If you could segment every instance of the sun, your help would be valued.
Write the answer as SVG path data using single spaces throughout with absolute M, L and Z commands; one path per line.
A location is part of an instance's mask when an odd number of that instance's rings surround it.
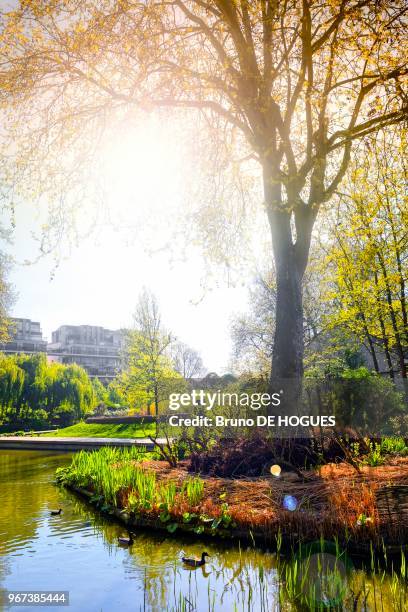
M 168 124 L 153 116 L 148 116 L 137 124 L 124 124 L 111 131 L 104 143 L 101 153 L 101 177 L 105 187 L 107 198 L 113 217 L 113 222 L 129 227 L 139 223 L 147 223 L 153 219 L 160 222 L 160 217 L 167 227 L 176 210 L 182 205 L 183 173 L 186 164 L 175 130 Z

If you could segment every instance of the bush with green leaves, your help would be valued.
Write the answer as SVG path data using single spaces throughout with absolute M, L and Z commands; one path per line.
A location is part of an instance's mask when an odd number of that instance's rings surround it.
M 391 455 L 404 456 L 408 455 L 408 446 L 407 442 L 404 438 L 400 437 L 388 437 L 381 440 L 381 453 L 385 455 Z
M 394 419 L 403 417 L 408 411 L 408 407 L 403 395 L 390 378 L 385 378 L 363 366 L 352 368 L 343 360 L 337 358 L 325 363 L 323 368 L 316 367 L 310 370 L 306 374 L 304 389 L 305 401 L 308 408 L 318 414 L 334 414 L 336 418 L 336 425 L 345 428 L 351 428 L 365 435 L 391 435 L 395 433 Z

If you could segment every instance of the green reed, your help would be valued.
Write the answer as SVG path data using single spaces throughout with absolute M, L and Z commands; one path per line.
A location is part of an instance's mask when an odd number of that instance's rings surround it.
M 248 612 L 265 612 L 269 610 L 318 611 L 357 612 L 403 612 L 408 609 L 408 587 L 406 579 L 405 558 L 403 554 L 398 564 L 398 569 L 391 565 L 388 572 L 377 567 L 375 574 L 367 573 L 368 567 L 365 571 L 352 568 L 346 573 L 340 570 L 345 556 L 340 553 L 336 558 L 336 562 L 329 568 L 322 562 L 313 566 L 311 557 L 300 560 L 294 553 L 289 558 L 278 556 L 278 573 L 266 575 L 263 567 L 259 565 L 259 571 L 251 580 L 247 579 L 245 591 L 241 590 L 241 596 L 230 604 L 230 610 L 244 610 Z M 175 612 L 191 611 L 205 608 L 211 611 L 221 610 L 224 606 L 225 589 L 220 588 L 219 593 L 209 581 L 205 594 L 190 588 L 181 590 L 177 583 L 177 574 L 175 570 L 173 581 L 173 603 L 168 602 L 168 610 Z
M 92 490 L 95 494 L 103 496 L 106 503 L 116 506 L 118 491 L 132 489 L 148 496 L 154 485 L 155 475 L 134 464 L 143 460 L 143 454 L 139 449 L 131 448 L 122 449 L 110 447 L 105 447 L 97 451 L 93 452 L 82 451 L 74 455 L 69 468 L 59 473 L 63 482 Z
M 359 570 L 345 563 L 345 555 L 336 544 L 335 552 L 329 555 L 329 564 L 322 547 L 321 552 L 313 555 L 309 554 L 301 558 L 297 555 L 293 554 L 291 559 L 279 563 L 280 587 L 280 605 L 290 602 L 298 610 L 336 610 L 340 611 L 373 610 L 377 612 L 401 611 L 408 609 L 408 590 L 405 554 L 402 549 L 400 559 L 389 564 L 386 556 L 380 561 L 373 553 L 365 570 Z
M 176 482 L 170 481 L 169 482 L 161 484 L 159 488 L 158 495 L 160 499 L 160 503 L 165 504 L 166 508 L 170 510 L 174 508 L 176 500 L 177 490 Z
M 105 503 L 117 507 L 119 494 L 123 494 L 122 499 L 128 510 L 137 511 L 142 509 L 147 510 L 164 505 L 168 512 L 174 508 L 178 498 L 185 498 L 191 506 L 195 506 L 202 500 L 204 489 L 204 482 L 198 478 L 188 478 L 179 488 L 174 481 L 158 482 L 154 472 L 145 468 L 143 464 L 144 453 L 134 448 L 121 449 L 112 447 L 104 447 L 98 451 L 90 452 L 82 451 L 73 456 L 70 466 L 59 471 L 58 476 L 61 482 L 90 490 L 95 494 L 103 497 Z
M 197 477 L 193 477 L 185 480 L 183 484 L 183 489 L 189 502 L 191 506 L 195 506 L 199 504 L 203 497 L 204 491 L 204 484 L 203 480 Z

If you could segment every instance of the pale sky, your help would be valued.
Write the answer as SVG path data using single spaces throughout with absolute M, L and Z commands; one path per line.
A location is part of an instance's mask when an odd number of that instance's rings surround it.
M 111 145 L 107 154 L 108 170 L 103 180 L 109 187 L 109 222 L 71 249 L 66 246 L 61 247 L 63 258 L 52 279 L 53 257 L 48 256 L 31 265 L 20 264 L 26 259 L 35 259 L 39 247 L 30 236 L 46 221 L 46 214 L 27 202 L 18 206 L 13 244 L 7 249 L 17 261 L 9 277 L 19 295 L 11 314 L 40 321 L 44 336 L 51 341 L 51 332 L 62 324 L 82 324 L 99 325 L 113 329 L 129 326 L 139 293 L 145 285 L 158 297 L 164 325 L 180 339 L 200 352 L 207 369 L 222 374 L 229 370 L 231 351 L 230 329 L 231 317 L 247 308 L 249 274 L 236 288 L 219 278 L 216 266 L 206 260 L 200 248 L 190 247 L 183 262 L 178 244 L 171 244 L 177 229 L 177 217 L 184 205 L 180 198 L 180 181 L 184 180 L 185 165 L 178 149 L 173 147 L 174 135 L 152 125 L 127 141 L 122 137 Z M 203 280 L 209 271 L 214 273 L 212 281 L 203 288 Z M 81 209 L 83 225 L 92 216 L 88 210 Z M 179 236 L 178 240 L 188 245 L 188 236 Z M 149 255 L 150 247 L 159 252 Z
M 139 293 L 144 285 L 152 290 L 159 300 L 163 322 L 178 338 L 200 351 L 207 369 L 221 373 L 227 371 L 231 348 L 229 327 L 231 314 L 245 308 L 247 291 L 245 287 L 235 288 L 224 286 L 207 291 L 200 288 L 200 261 L 171 265 L 164 255 L 149 256 L 137 247 L 120 246 L 120 240 L 104 245 L 96 245 L 94 240 L 90 239 L 79 246 L 57 269 L 54 278 L 50 280 L 52 261 L 46 259 L 29 266 L 15 266 L 10 277 L 19 295 L 12 312 L 16 316 L 29 318 L 40 321 L 45 336 L 50 340 L 52 331 L 62 324 L 82 324 L 99 325 L 113 329 L 129 326 Z M 16 243 L 13 252 L 18 254 L 22 243 Z

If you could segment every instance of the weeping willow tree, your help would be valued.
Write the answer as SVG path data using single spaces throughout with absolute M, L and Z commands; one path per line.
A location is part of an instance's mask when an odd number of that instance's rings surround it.
M 83 369 L 76 365 L 65 366 L 58 363 L 47 363 L 45 355 L 37 355 L 28 356 L 24 355 L 12 356 L 0 355 L 0 427 L 25 428 L 30 426 L 55 424 L 68 425 L 81 419 L 94 406 L 94 396 L 92 384 L 87 374 Z
M 400 123 L 407 115 L 407 6 L 405 0 L 148 0 L 20 0 L 11 11 L 2 10 L 0 45 L 0 98 L 5 146 L 1 169 L 5 193 L 23 193 L 29 197 L 45 197 L 51 208 L 41 247 L 45 249 L 58 245 L 63 234 L 63 219 L 74 217 L 76 204 L 87 196 L 86 168 L 96 155 L 101 136 L 119 117 L 124 121 L 138 112 L 189 112 L 194 121 L 200 114 L 203 135 L 207 128 L 222 148 L 226 142 L 235 147 L 239 157 L 256 159 L 265 198 L 258 203 L 265 210 L 269 224 L 276 274 L 276 312 L 272 364 L 273 376 L 299 379 L 303 373 L 303 319 L 302 282 L 308 262 L 312 231 L 320 208 L 333 197 L 347 170 L 355 142 L 385 126 Z

